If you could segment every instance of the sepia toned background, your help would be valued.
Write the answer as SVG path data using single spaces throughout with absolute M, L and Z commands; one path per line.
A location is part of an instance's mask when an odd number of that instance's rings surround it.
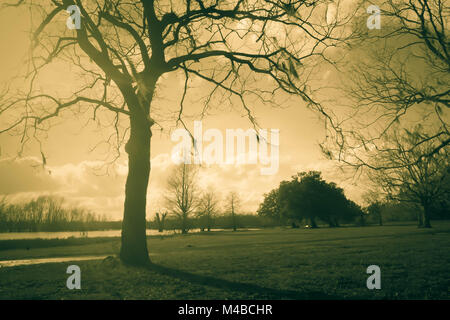
M 20 145 L 17 137 L 0 136 L 1 155 L 0 160 L 0 194 L 16 199 L 52 193 L 63 196 L 69 201 L 89 208 L 114 220 L 121 219 L 123 213 L 124 187 L 127 170 L 125 153 L 111 165 L 105 164 L 104 158 L 109 160 L 105 146 L 101 144 L 109 132 L 108 128 L 99 128 L 89 113 L 73 116 L 69 112 L 63 114 L 48 131 L 48 137 L 42 144 L 47 164 L 46 169 L 42 168 L 42 160 L 38 144 L 30 144 L 26 148 L 21 159 L 15 158 Z M 231 165 L 213 166 L 201 171 L 201 185 L 213 187 L 224 195 L 233 190 L 238 192 L 243 198 L 243 211 L 255 212 L 264 194 L 297 172 L 312 170 L 322 171 L 325 178 L 336 182 L 344 188 L 348 197 L 362 203 L 361 190 L 351 176 L 345 176 L 338 170 L 333 162 L 325 160 L 318 145 L 324 139 L 325 133 L 324 123 L 315 112 L 309 110 L 299 101 L 286 100 L 278 109 L 257 102 L 252 106 L 261 129 L 280 129 L 279 169 L 276 175 L 261 176 L 259 165 Z M 170 134 L 176 126 L 174 118 L 183 91 L 179 89 L 185 79 L 179 74 L 164 80 L 158 94 L 159 101 L 168 109 L 173 109 L 174 115 L 162 123 L 163 130 L 155 126 L 151 152 L 152 171 L 148 196 L 150 217 L 163 206 L 161 198 L 172 163 L 170 159 L 171 150 L 177 143 L 170 141 Z M 0 20 L 0 41 L 3 45 L 0 58 L 1 80 L 5 80 L 15 75 L 27 53 L 29 41 L 29 15 L 11 8 L 3 11 Z M 212 128 L 221 130 L 241 128 L 246 130 L 252 127 L 242 108 L 236 103 L 233 113 L 229 108 L 213 108 L 203 120 L 203 131 Z M 44 88 L 52 87 L 61 92 L 70 92 L 79 82 L 66 63 L 52 66 L 45 74 L 40 85 Z M 195 120 L 201 120 L 200 113 L 204 105 L 198 99 L 204 94 L 201 83 L 196 83 L 186 110 L 189 128 Z M 314 77 L 320 85 L 332 87 L 341 81 L 339 73 L 332 66 L 328 66 Z M 331 90 L 324 95 L 330 98 L 339 94 Z M 65 28 L 65 20 L 60 22 Z

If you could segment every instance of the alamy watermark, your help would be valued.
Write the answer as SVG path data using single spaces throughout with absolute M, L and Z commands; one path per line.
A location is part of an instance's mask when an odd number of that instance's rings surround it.
M 367 9 L 367 13 L 370 14 L 372 14 L 368 17 L 367 21 L 367 25 L 368 29 L 372 30 L 373 29 L 381 29 L 381 11 L 379 7 L 375 5 L 370 5 Z
M 377 289 L 380 290 L 381 288 L 381 270 L 379 266 L 377 265 L 369 265 L 371 266 L 367 267 L 366 274 L 371 274 L 368 278 L 366 282 L 366 285 L 369 290 Z
M 366 25 L 370 30 L 375 29 L 381 29 L 381 12 L 380 8 L 376 5 L 370 5 L 366 12 L 371 15 L 368 17 Z M 71 5 L 65 10 L 71 15 L 67 19 L 66 24 L 68 28 L 72 30 L 81 28 L 81 11 L 77 5 Z M 327 23 L 335 22 L 333 18 L 327 19 Z
M 81 270 L 79 266 L 77 265 L 71 265 L 67 268 L 66 272 L 67 274 L 71 274 L 68 278 L 66 282 L 66 287 L 70 290 L 77 289 L 81 289 Z
M 81 27 L 81 12 L 78 6 L 76 5 L 71 5 L 65 10 L 71 15 L 66 19 L 66 24 L 67 28 L 71 30 L 76 29 L 80 29 Z
M 225 134 L 225 140 L 221 130 L 215 129 L 208 129 L 203 132 L 202 121 L 194 121 L 194 129 L 192 135 L 188 130 L 180 128 L 175 130 L 171 136 L 171 140 L 178 143 L 173 147 L 171 157 L 172 161 L 177 164 L 183 163 L 188 164 L 223 164 L 230 165 L 234 164 L 238 165 L 245 164 L 260 164 L 267 167 L 260 168 L 261 175 L 272 175 L 277 173 L 279 168 L 279 129 L 259 129 L 258 132 L 254 129 L 242 130 L 244 129 L 226 129 Z

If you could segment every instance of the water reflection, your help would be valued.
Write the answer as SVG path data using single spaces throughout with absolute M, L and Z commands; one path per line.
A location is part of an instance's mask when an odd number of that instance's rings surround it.
M 86 238 L 117 237 L 121 237 L 121 230 L 103 230 L 101 231 L 75 231 L 53 232 L 20 232 L 0 233 L 0 240 L 8 240 L 31 239 L 65 239 L 73 237 L 74 238 Z M 179 231 L 173 230 L 167 230 L 162 232 L 158 232 L 158 230 L 150 229 L 146 229 L 147 236 L 170 235 L 179 233 Z M 197 233 L 202 231 L 199 229 L 193 229 L 188 232 L 191 233 Z M 212 229 L 211 232 L 223 231 L 230 230 L 228 229 Z M 247 228 L 241 230 L 258 230 L 260 229 L 254 228 Z
M 14 260 L 10 260 L 0 261 L 0 267 L 12 267 L 24 265 L 31 265 L 47 263 L 56 263 L 72 261 L 94 260 L 98 260 L 106 258 L 107 256 L 103 255 L 105 256 L 80 256 L 68 257 L 46 258 L 30 259 Z

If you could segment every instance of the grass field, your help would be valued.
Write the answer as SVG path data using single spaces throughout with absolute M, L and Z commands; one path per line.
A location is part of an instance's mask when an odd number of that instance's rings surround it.
M 257 231 L 225 232 L 180 235 L 149 238 L 148 243 L 153 266 L 147 270 L 123 266 L 116 258 L 68 263 L 53 263 L 0 269 L 0 299 L 450 299 L 450 222 L 435 222 L 431 230 L 419 229 L 414 225 L 408 225 L 307 229 L 270 229 Z M 31 240 L 0 241 L 0 260 L 85 255 L 114 255 L 119 251 L 120 239 L 99 239 Z M 66 288 L 66 267 L 72 263 L 81 267 L 81 290 L 70 290 Z M 368 290 L 366 286 L 366 268 L 373 263 L 381 268 L 381 290 Z

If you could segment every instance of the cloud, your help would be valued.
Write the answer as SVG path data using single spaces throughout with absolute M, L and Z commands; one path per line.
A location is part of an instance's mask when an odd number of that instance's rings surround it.
M 60 189 L 60 183 L 52 177 L 48 170 L 42 167 L 42 163 L 35 158 L 30 157 L 17 160 L 7 159 L 0 160 L 0 194 L 9 195 L 21 192 L 35 192 L 44 190 L 53 191 Z
M 108 174 L 103 174 L 105 170 L 104 163 L 97 161 L 84 161 L 50 166 L 43 168 L 41 163 L 35 158 L 23 158 L 15 161 L 11 159 L 0 161 L 0 194 L 7 195 L 11 199 L 29 199 L 44 194 L 54 194 L 64 197 L 69 205 L 81 206 L 103 215 L 110 219 L 118 220 L 122 218 L 125 193 L 125 185 L 128 169 L 126 161 L 116 163 L 108 168 Z M 342 172 L 338 171 L 332 162 L 324 160 L 296 162 L 298 158 L 287 156 L 281 156 L 279 169 L 276 175 L 261 175 L 260 170 L 263 165 L 248 164 L 242 165 L 205 165 L 200 168 L 198 176 L 198 185 L 201 190 L 213 190 L 222 201 L 221 208 L 227 207 L 224 202 L 228 193 L 234 191 L 238 193 L 241 201 L 241 212 L 245 213 L 255 212 L 263 198 L 264 194 L 277 187 L 282 180 L 290 179 L 296 172 L 314 170 L 321 171 L 325 180 L 335 182 L 345 189 L 347 196 L 357 201 L 362 191 L 349 180 L 344 180 Z M 156 211 L 165 208 L 164 196 L 166 192 L 167 179 L 174 167 L 169 154 L 162 153 L 152 158 L 147 201 L 147 215 L 151 219 Z
M 87 197 L 91 196 L 102 197 L 114 197 L 122 195 L 124 191 L 125 178 L 126 171 L 122 169 L 123 165 L 117 164 L 108 168 L 107 175 L 103 169 L 105 168 L 103 162 L 91 161 L 83 161 L 74 165 L 72 163 L 59 166 L 54 166 L 50 168 L 53 176 L 64 188 L 64 193 L 77 197 Z
M 30 199 L 42 195 L 52 194 L 64 197 L 70 205 L 76 205 L 88 208 L 100 214 L 105 214 L 111 218 L 120 218 L 121 207 L 123 203 L 125 178 L 126 172 L 123 168 L 123 164 L 113 166 L 108 175 L 100 174 L 99 168 L 103 166 L 101 162 L 85 161 L 75 164 L 70 163 L 58 166 L 44 166 L 35 158 L 9 159 L 0 160 L 0 195 L 7 195 L 10 200 L 15 201 Z

